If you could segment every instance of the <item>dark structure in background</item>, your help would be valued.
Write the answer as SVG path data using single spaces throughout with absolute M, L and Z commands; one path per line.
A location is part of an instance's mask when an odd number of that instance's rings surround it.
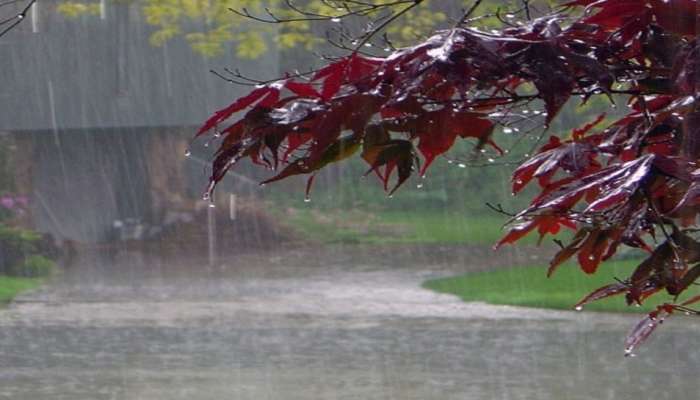
M 56 12 L 56 1 L 38 0 L 24 23 L 0 39 L 0 133 L 13 136 L 16 149 L 12 163 L 19 192 L 30 196 L 32 204 L 31 224 L 37 229 L 54 234 L 58 238 L 89 242 L 113 239 L 115 225 L 130 223 L 157 226 L 177 218 L 177 213 L 191 210 L 204 182 L 203 165 L 186 161 L 185 150 L 194 130 L 212 111 L 223 106 L 246 89 L 232 86 L 208 72 L 231 65 L 259 76 L 261 64 L 271 76 L 279 63 L 273 51 L 257 61 L 232 61 L 232 52 L 221 58 L 207 59 L 193 52 L 184 39 L 178 38 L 161 47 L 152 47 L 148 40 L 152 30 L 145 22 L 137 3 L 108 3 L 102 15 L 68 20 Z M 196 187 L 186 181 L 193 174 L 201 179 Z

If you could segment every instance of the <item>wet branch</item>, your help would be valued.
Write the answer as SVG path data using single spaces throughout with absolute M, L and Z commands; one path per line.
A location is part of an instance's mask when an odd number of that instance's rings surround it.
M 37 0 L 29 0 L 29 1 L 22 10 L 18 13 L 10 17 L 0 21 L 0 27 L 4 27 L 0 32 L 0 37 L 2 37 L 24 20 L 27 14 L 30 9 L 34 4 Z M 6 6 L 19 3 L 25 0 L 8 0 L 0 3 L 0 8 Z

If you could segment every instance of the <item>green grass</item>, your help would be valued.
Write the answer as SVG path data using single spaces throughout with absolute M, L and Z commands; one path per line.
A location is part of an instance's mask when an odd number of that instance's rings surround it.
M 405 243 L 475 243 L 493 245 L 504 233 L 502 226 L 505 219 L 494 216 L 466 216 L 458 213 L 420 212 L 389 212 L 379 214 L 378 218 L 381 223 L 391 226 L 403 226 L 406 230 L 395 239 Z
M 494 304 L 570 310 L 579 300 L 592 291 L 600 287 L 613 282 L 615 277 L 623 279 L 629 276 L 635 266 L 639 264 L 638 259 L 603 263 L 595 275 L 586 275 L 574 264 L 561 265 L 552 278 L 546 278 L 546 267 L 542 266 L 521 267 L 469 274 L 454 277 L 425 281 L 423 287 L 442 293 L 454 294 L 467 302 L 478 301 Z M 673 300 L 669 295 L 659 293 L 648 300 L 647 304 L 641 307 L 629 307 L 625 304 L 623 295 L 616 296 L 586 305 L 585 310 L 616 312 L 635 312 L 650 311 L 654 305 Z M 693 287 L 683 294 L 682 299 L 700 294 L 700 289 Z
M 20 293 L 37 287 L 41 285 L 44 279 L 39 278 L 30 278 L 14 277 L 0 276 L 0 305 L 6 305 Z
M 358 210 L 321 210 L 310 207 L 308 208 L 288 208 L 285 213 L 278 215 L 288 226 L 295 230 L 303 237 L 327 243 L 352 243 L 375 244 L 400 243 L 407 244 L 452 244 L 463 243 L 493 245 L 504 233 L 502 226 L 505 219 L 495 215 L 477 216 L 470 216 L 457 212 L 422 211 L 414 212 L 392 210 L 388 211 L 366 212 Z M 533 235 L 524 239 L 521 243 L 534 243 L 537 238 Z

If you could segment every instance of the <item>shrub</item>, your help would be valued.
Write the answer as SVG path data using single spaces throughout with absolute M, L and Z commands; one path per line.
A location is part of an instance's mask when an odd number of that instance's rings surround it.
M 31 255 L 22 262 L 15 265 L 9 268 L 6 274 L 10 276 L 31 278 L 46 277 L 50 275 L 54 270 L 55 262 L 41 255 Z

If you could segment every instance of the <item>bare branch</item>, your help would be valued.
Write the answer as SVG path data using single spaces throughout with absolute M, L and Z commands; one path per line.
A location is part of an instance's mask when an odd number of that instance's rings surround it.
M 292 18 L 283 18 L 276 15 L 266 6 L 265 11 L 267 18 L 254 15 L 246 7 L 239 9 L 229 8 L 230 11 L 242 17 L 260 22 L 272 24 L 280 24 L 293 22 L 312 21 L 329 21 L 338 22 L 343 19 L 354 16 L 365 17 L 378 13 L 384 10 L 390 10 L 403 5 L 410 4 L 409 9 L 423 2 L 423 0 L 399 0 L 387 3 L 377 4 L 353 0 L 346 0 L 339 4 L 333 4 L 327 1 L 323 1 L 330 9 L 337 10 L 342 9 L 343 12 L 335 14 L 321 14 L 305 10 L 296 5 L 290 0 L 285 0 L 285 5 L 292 11 L 301 16 Z
M 11 17 L 4 20 L 0 20 L 0 26 L 7 25 L 4 29 L 0 31 L 0 38 L 6 34 L 24 20 L 29 10 L 34 4 L 37 0 L 30 0 L 23 9 L 17 14 Z M 0 4 L 0 7 L 16 3 L 17 3 L 21 0 L 9 0 Z
M 476 0 L 472 6 L 464 13 L 456 25 L 457 26 L 464 24 L 473 14 L 482 2 L 482 0 Z

